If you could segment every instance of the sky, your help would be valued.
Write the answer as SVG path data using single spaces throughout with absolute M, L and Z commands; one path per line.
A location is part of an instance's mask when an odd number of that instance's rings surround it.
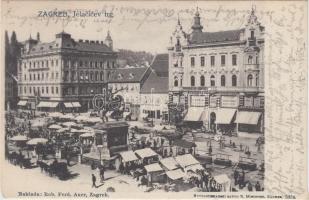
M 198 5 L 204 31 L 210 31 L 229 30 L 242 28 L 249 13 L 252 7 L 252 2 L 240 2 L 236 8 L 235 4 L 228 2 L 165 2 L 125 2 L 111 3 L 99 1 L 87 2 L 82 1 L 78 2 L 65 1 L 57 4 L 58 1 L 48 2 L 19 2 L 9 1 L 3 3 L 3 12 L 5 29 L 9 31 L 9 35 L 15 29 L 18 41 L 23 41 L 29 38 L 30 34 L 34 38 L 37 32 L 40 32 L 41 42 L 48 42 L 53 41 L 56 33 L 64 31 L 71 34 L 74 39 L 104 40 L 109 29 L 113 39 L 115 49 L 129 49 L 137 51 L 147 51 L 153 53 L 162 53 L 167 52 L 167 48 L 169 44 L 170 37 L 175 29 L 178 16 L 183 26 L 184 31 L 188 33 L 193 22 L 193 17 Z M 257 15 L 266 18 L 270 15 L 267 10 L 267 5 L 255 5 L 257 11 Z M 51 11 L 65 12 L 71 17 L 43 17 L 42 15 Z M 102 13 L 100 17 L 81 17 L 73 14 L 81 12 L 89 11 Z M 114 17 L 106 17 L 104 13 L 112 13 Z

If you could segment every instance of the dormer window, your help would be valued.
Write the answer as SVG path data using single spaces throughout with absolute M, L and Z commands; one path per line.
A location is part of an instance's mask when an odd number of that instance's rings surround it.
M 134 78 L 134 74 L 132 73 L 129 74 L 129 79 L 133 79 Z

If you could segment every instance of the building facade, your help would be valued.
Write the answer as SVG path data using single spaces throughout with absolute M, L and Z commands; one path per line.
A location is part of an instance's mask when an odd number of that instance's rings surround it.
M 20 98 L 19 106 L 28 109 L 33 109 L 45 111 L 54 110 L 61 111 L 78 109 L 82 111 L 93 107 L 92 102 L 93 96 L 98 93 L 102 93 L 103 88 L 106 87 L 107 78 L 111 70 L 116 69 L 116 62 L 117 54 L 113 49 L 113 42 L 109 32 L 104 42 L 98 41 L 81 40 L 75 41 L 69 33 L 63 32 L 56 34 L 55 40 L 49 43 L 43 43 L 38 40 L 30 39 L 25 42 L 22 51 L 18 69 L 18 94 Z
M 116 95 L 122 96 L 124 101 L 125 105 L 126 112 L 132 113 L 132 119 L 137 119 L 140 114 L 140 107 L 141 103 L 140 94 L 141 88 L 151 71 L 149 67 L 132 67 L 128 68 L 120 68 L 113 70 L 111 70 L 109 75 L 108 82 L 108 88 Z
M 244 28 L 235 30 L 222 31 L 216 32 L 203 32 L 203 27 L 201 24 L 200 15 L 197 9 L 194 18 L 190 34 L 183 31 L 182 26 L 179 20 L 175 30 L 172 35 L 168 49 L 169 55 L 169 110 L 171 122 L 188 121 L 197 126 L 203 126 L 213 131 L 232 132 L 263 132 L 264 114 L 264 35 L 265 29 L 259 22 L 253 9 Z

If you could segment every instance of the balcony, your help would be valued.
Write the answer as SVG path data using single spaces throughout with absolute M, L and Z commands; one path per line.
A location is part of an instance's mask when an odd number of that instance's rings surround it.
M 260 65 L 258 64 L 245 64 L 245 70 L 254 70 L 252 71 L 259 70 L 260 69 Z

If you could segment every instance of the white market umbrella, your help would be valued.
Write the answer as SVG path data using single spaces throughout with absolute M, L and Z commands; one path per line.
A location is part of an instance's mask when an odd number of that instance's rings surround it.
M 51 125 L 47 128 L 52 129 L 59 129 L 63 128 L 59 125 L 55 124 Z
M 72 121 L 68 122 L 63 123 L 63 125 L 67 127 L 70 127 L 77 124 L 74 122 L 70 122 Z
M 12 141 L 27 141 L 28 140 L 26 136 L 22 135 L 17 135 L 19 136 L 15 136 L 9 139 Z
M 37 145 L 39 143 L 45 143 L 43 144 L 47 143 L 48 140 L 44 138 L 34 138 L 30 140 L 26 143 L 29 145 Z

